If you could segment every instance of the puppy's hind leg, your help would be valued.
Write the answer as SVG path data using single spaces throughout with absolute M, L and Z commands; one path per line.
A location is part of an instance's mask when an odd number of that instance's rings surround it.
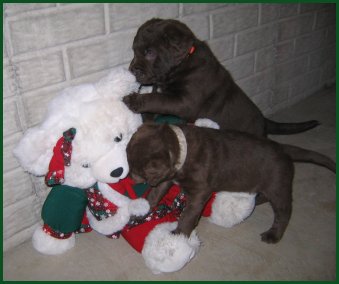
M 267 231 L 261 234 L 261 238 L 263 242 L 270 243 L 275 243 L 279 242 L 283 235 L 286 229 L 290 219 L 292 210 L 292 184 L 293 174 L 290 173 L 294 171 L 287 171 L 289 172 L 280 173 L 281 178 L 277 179 L 272 179 L 268 188 L 265 189 L 265 195 L 269 201 L 273 209 L 274 213 L 274 221 L 272 227 Z

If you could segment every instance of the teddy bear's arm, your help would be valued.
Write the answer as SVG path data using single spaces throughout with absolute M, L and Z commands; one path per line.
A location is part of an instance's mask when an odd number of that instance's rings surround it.
M 129 202 L 130 204 L 130 199 L 127 197 L 112 189 L 108 184 L 100 182 L 98 182 L 98 187 L 104 196 L 106 198 L 114 204 L 119 207 L 123 207 L 128 206 Z

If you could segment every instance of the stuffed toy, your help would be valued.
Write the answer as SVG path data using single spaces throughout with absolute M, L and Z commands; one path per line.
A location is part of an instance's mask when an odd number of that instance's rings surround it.
M 40 125 L 28 129 L 14 150 L 14 154 L 26 171 L 36 176 L 45 176 L 45 182 L 51 189 L 43 205 L 41 215 L 44 223 L 35 230 L 32 239 L 34 248 L 41 253 L 52 255 L 64 253 L 75 245 L 75 234 L 94 230 L 111 238 L 124 237 L 134 249 L 141 253 L 147 266 L 155 273 L 178 271 L 192 259 L 199 249 L 200 243 L 195 230 L 189 238 L 182 235 L 170 234 L 176 227 L 178 219 L 185 205 L 185 197 L 178 185 L 173 185 L 155 209 L 151 211 L 145 198 L 149 190 L 147 184 L 136 184 L 127 175 L 129 170 L 126 154 L 126 146 L 132 135 L 142 123 L 141 115 L 132 113 L 122 101 L 123 96 L 137 91 L 141 88 L 131 73 L 123 68 L 115 68 L 105 77 L 95 84 L 86 84 L 66 89 L 49 103 L 46 115 Z M 211 222 L 224 227 L 230 227 L 242 221 L 252 213 L 255 197 L 245 193 L 234 193 L 222 192 L 212 196 L 203 213 Z M 202 127 L 218 127 L 214 122 L 202 119 L 195 123 Z
M 91 230 L 85 215 L 86 208 L 98 207 L 98 200 L 94 203 L 88 201 L 88 195 L 105 189 L 108 184 L 113 184 L 126 177 L 129 171 L 126 154 L 126 146 L 131 136 L 142 123 L 140 115 L 132 113 L 121 100 L 123 96 L 137 90 L 139 86 L 136 82 L 134 76 L 122 68 L 118 68 L 95 84 L 86 84 L 66 89 L 49 103 L 46 115 L 40 125 L 29 129 L 14 150 L 15 155 L 24 169 L 33 175 L 45 177 L 46 184 L 52 188 L 42 208 L 42 217 L 44 224 L 36 230 L 32 238 L 34 247 L 40 252 L 47 254 L 61 254 L 74 246 L 76 240 L 73 232 Z M 112 211 L 111 229 L 115 231 L 121 230 L 129 220 L 131 215 L 143 215 L 149 211 L 148 201 L 141 199 L 134 201 L 112 189 L 109 198 L 116 206 L 105 208 L 105 212 Z

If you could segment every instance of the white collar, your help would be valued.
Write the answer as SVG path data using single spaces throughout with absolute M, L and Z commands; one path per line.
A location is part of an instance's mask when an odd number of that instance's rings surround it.
M 169 125 L 169 127 L 173 130 L 177 137 L 179 144 L 180 151 L 179 153 L 179 157 L 175 165 L 175 168 L 177 171 L 180 170 L 185 162 L 187 154 L 187 142 L 184 134 L 182 130 L 177 126 L 173 125 Z

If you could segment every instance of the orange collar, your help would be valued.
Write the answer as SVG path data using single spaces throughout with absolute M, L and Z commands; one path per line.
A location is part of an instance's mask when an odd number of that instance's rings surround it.
M 194 47 L 196 46 L 192 46 L 189 51 L 188 55 L 189 55 L 193 54 L 196 48 Z

